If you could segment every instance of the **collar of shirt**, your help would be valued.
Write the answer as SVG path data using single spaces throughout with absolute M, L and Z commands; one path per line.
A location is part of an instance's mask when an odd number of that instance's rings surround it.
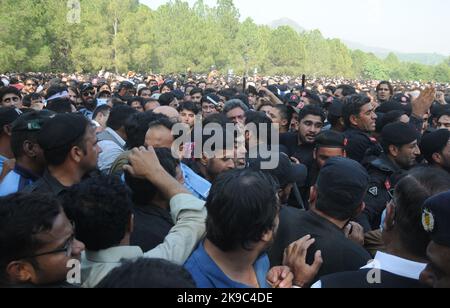
M 382 252 L 377 252 L 374 261 L 370 263 L 361 269 L 379 269 L 399 276 L 417 280 L 419 280 L 421 274 L 426 268 L 427 264 L 420 263 L 401 258 L 396 256 L 387 254 Z
M 125 147 L 126 142 L 112 129 L 108 127 L 104 130 L 107 132 L 114 138 L 116 139 L 123 149 L 124 145 Z
M 210 256 L 209 256 L 204 247 L 204 241 L 198 247 L 197 251 L 192 255 L 196 260 L 200 270 L 204 276 L 208 278 L 216 287 L 221 288 L 250 288 L 246 285 L 232 280 L 224 273 Z M 265 254 L 255 261 L 254 266 L 255 271 L 260 288 L 269 288 L 266 278 L 268 272 L 270 267 L 267 255 Z
M 38 176 L 32 172 L 24 168 L 17 164 L 16 165 L 14 171 L 21 176 L 34 182 L 35 180 L 36 182 L 39 178 L 39 176 Z
M 86 260 L 97 263 L 117 263 L 121 262 L 121 260 L 125 259 L 127 260 L 140 258 L 144 256 L 142 249 L 138 247 L 134 246 L 120 246 L 114 247 L 108 249 L 97 251 L 98 252 L 88 251 L 85 252 Z
M 46 170 L 44 174 L 42 179 L 44 180 L 54 194 L 56 196 L 60 195 L 60 193 L 68 189 L 69 188 L 65 186 L 60 183 L 57 179 L 52 176 L 48 170 Z

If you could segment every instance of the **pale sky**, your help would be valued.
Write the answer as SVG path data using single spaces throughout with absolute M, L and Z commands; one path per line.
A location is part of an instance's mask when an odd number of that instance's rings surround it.
M 241 18 L 251 17 L 257 24 L 267 24 L 275 20 L 286 17 L 295 21 L 305 29 L 319 29 L 325 37 L 339 38 L 363 44 L 367 46 L 384 48 L 401 52 L 418 53 L 416 52 L 438 53 L 448 56 L 450 55 L 450 0 L 444 0 L 292 0 L 233 0 L 241 14 Z M 140 0 L 154 9 L 160 5 L 169 2 L 169 0 Z M 206 5 L 215 5 L 216 0 L 205 0 Z M 192 5 L 196 0 L 186 0 Z

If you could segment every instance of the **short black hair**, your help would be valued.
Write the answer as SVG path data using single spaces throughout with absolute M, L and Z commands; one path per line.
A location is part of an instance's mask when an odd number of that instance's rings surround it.
M 145 145 L 145 137 L 151 123 L 163 119 L 168 119 L 165 115 L 155 113 L 151 111 L 146 112 L 133 114 L 125 123 L 125 129 L 127 136 L 127 148 L 130 149 L 139 147 Z
M 16 88 L 11 86 L 7 86 L 9 87 L 4 87 L 0 88 L 0 103 L 3 99 L 3 97 L 9 94 L 14 94 L 21 98 L 22 98 L 21 92 Z
M 189 95 L 192 96 L 195 94 L 199 94 L 198 93 L 202 95 L 203 97 L 203 90 L 200 88 L 195 88 L 193 89 L 192 89 Z
M 168 87 L 172 92 L 174 89 L 173 83 L 163 83 L 160 87 L 159 89 L 161 90 L 165 87 Z
M 190 111 L 194 113 L 196 116 L 200 111 L 200 110 L 197 105 L 192 102 L 188 101 L 188 102 L 181 103 L 179 107 L 178 106 L 178 111 L 181 112 L 184 110 Z
M 317 135 L 315 141 L 315 147 L 316 149 L 323 148 L 340 148 L 345 149 L 346 145 L 346 139 L 343 133 L 338 132 L 330 130 L 326 130 Z
M 293 109 L 285 105 L 278 104 L 278 105 L 273 106 L 273 108 L 278 110 L 282 119 L 285 120 L 286 120 L 290 123 L 293 113 Z
M 322 122 L 325 122 L 326 118 L 326 116 L 323 110 L 323 109 L 316 105 L 308 105 L 299 111 L 299 121 L 301 121 L 309 115 L 318 116 L 321 118 Z
M 93 114 L 92 120 L 93 119 L 94 119 L 99 115 L 97 114 L 102 113 L 104 116 L 106 112 L 110 112 L 112 109 L 113 108 L 108 105 L 101 105 L 96 108 Z
M 125 180 L 128 186 L 132 192 L 132 198 L 134 205 L 139 206 L 149 206 L 159 190 L 150 182 L 148 180 L 136 178 L 127 172 L 125 172 Z M 155 151 L 161 165 L 172 177 L 176 178 L 176 169 L 179 163 L 172 155 L 171 150 L 166 148 L 155 148 Z
M 381 133 L 384 127 L 390 124 L 394 123 L 399 122 L 401 117 L 406 114 L 406 112 L 398 110 L 394 110 L 386 113 L 378 117 L 377 122 L 376 128 L 376 132 Z
M 99 251 L 119 245 L 121 241 L 124 237 L 131 218 L 133 205 L 131 199 L 131 192 L 122 182 L 118 177 L 100 175 L 88 179 L 70 188 L 63 196 L 63 205 L 68 217 L 75 222 L 77 235 L 77 239 L 81 241 L 85 244 L 87 250 L 94 251 Z
M 139 102 L 142 107 L 144 107 L 146 102 L 146 99 L 142 97 L 137 96 L 133 96 L 128 98 L 127 99 L 127 103 L 130 107 L 131 106 L 133 102 Z
M 52 100 L 47 103 L 46 109 L 52 111 L 56 113 L 72 113 L 72 102 L 70 99 L 66 98 L 58 98 Z
M 428 167 L 418 167 L 413 169 L 397 184 L 394 196 L 396 205 L 395 212 L 395 229 L 398 233 L 403 246 L 411 253 L 422 258 L 426 258 L 426 250 L 430 240 L 429 234 L 425 232 L 422 226 L 422 206 L 427 199 L 440 193 L 450 190 L 450 178 L 447 172 L 438 168 Z
M 145 91 L 150 91 L 151 93 L 151 89 L 147 87 L 145 87 L 141 88 L 138 92 L 138 96 L 141 96 L 142 92 Z
M 125 127 L 125 125 L 128 119 L 133 115 L 137 113 L 137 111 L 133 108 L 127 105 L 117 105 L 111 109 L 110 115 L 107 122 L 107 126 L 115 131 L 119 130 L 121 127 Z
M 247 250 L 251 250 L 254 243 L 259 242 L 264 234 L 275 228 L 275 221 L 279 207 L 279 202 L 277 197 L 276 184 L 275 180 L 269 175 L 262 172 L 256 172 L 248 169 L 240 170 L 236 169 L 224 173 L 218 176 L 212 187 L 206 203 L 208 214 L 206 226 L 207 230 L 207 239 L 209 240 L 222 251 L 227 252 L 243 248 Z
M 6 268 L 9 263 L 32 255 L 44 245 L 38 238 L 38 234 L 44 232 L 52 230 L 55 219 L 61 214 L 62 208 L 58 200 L 49 195 L 35 194 L 28 194 L 18 193 L 0 199 L 0 286 L 6 286 L 10 284 Z M 29 263 L 33 264 L 32 259 Z
M 126 261 L 119 267 L 112 270 L 95 288 L 117 289 L 140 288 L 150 288 L 189 289 L 196 288 L 196 285 L 188 271 L 181 266 L 173 264 L 168 261 L 160 259 L 154 259 L 142 258 L 135 261 Z
M 342 91 L 342 95 L 345 97 L 352 95 L 353 95 L 357 94 L 356 90 L 353 86 L 347 85 L 339 85 L 334 92 L 335 92 L 339 89 L 343 90 Z
M 361 95 L 355 94 L 357 95 L 351 95 L 344 98 L 343 102 L 343 106 L 342 113 L 345 124 L 348 129 L 352 126 L 350 119 L 351 116 L 359 116 L 361 112 L 363 106 L 367 105 L 367 104 L 371 103 L 371 101 L 369 97 L 365 95 Z

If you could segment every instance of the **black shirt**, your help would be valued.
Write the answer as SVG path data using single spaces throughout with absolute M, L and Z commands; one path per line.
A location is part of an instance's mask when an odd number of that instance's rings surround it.
M 164 240 L 174 226 L 169 210 L 159 208 L 158 206 L 143 206 L 135 207 L 134 212 L 134 229 L 131 235 L 131 246 L 139 246 L 144 252 L 148 252 L 164 242 Z
M 353 128 L 348 128 L 344 133 L 345 137 L 348 139 L 348 143 L 346 147 L 347 157 L 361 163 L 363 163 L 365 156 L 376 156 L 381 154 L 382 150 L 380 146 L 375 138 L 371 137 L 366 133 L 360 130 Z
M 282 264 L 284 250 L 292 243 L 307 235 L 311 235 L 316 241 L 308 250 L 307 261 L 310 265 L 313 263 L 315 252 L 321 250 L 324 263 L 321 268 L 318 275 L 313 282 L 318 281 L 320 277 L 331 274 L 348 271 L 355 271 L 366 265 L 368 261 L 372 259 L 368 252 L 364 248 L 357 244 L 346 238 L 344 232 L 331 222 L 311 211 L 305 212 L 294 208 L 284 207 L 280 213 L 280 223 L 273 247 L 269 252 L 269 256 L 272 266 L 276 266 Z
M 314 163 L 313 153 L 314 151 L 314 144 L 300 144 L 299 139 L 298 133 L 288 132 L 290 133 L 285 133 L 280 135 L 280 150 L 285 153 L 290 157 L 294 157 L 298 159 L 302 164 L 306 165 L 309 172 Z
M 56 197 L 61 197 L 68 188 L 64 186 L 46 170 L 42 178 L 30 185 L 26 187 L 23 191 L 25 193 L 41 193 L 48 194 L 52 195 Z

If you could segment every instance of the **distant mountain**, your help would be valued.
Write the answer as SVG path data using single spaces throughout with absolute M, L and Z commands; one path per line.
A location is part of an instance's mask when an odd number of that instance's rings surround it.
M 387 57 L 389 53 L 393 52 L 396 54 L 400 61 L 409 62 L 415 62 L 428 65 L 436 65 L 442 63 L 447 57 L 443 55 L 435 53 L 404 53 L 383 48 L 371 47 L 355 42 L 345 40 L 341 40 L 346 44 L 348 48 L 354 50 L 358 49 L 363 51 L 373 53 L 378 57 L 383 59 Z
M 363 44 L 346 40 L 341 41 L 350 49 L 354 50 L 358 49 L 365 52 L 374 53 L 378 58 L 385 59 L 392 51 L 396 54 L 400 61 L 407 62 L 414 62 L 429 65 L 436 65 L 443 62 L 448 57 L 435 53 L 404 53 L 383 48 L 373 47 L 367 46 Z M 281 18 L 270 23 L 269 25 L 273 30 L 281 26 L 290 26 L 295 30 L 300 33 L 308 31 L 300 25 L 295 21 L 291 19 L 287 18 Z
M 287 18 L 281 18 L 270 23 L 269 26 L 273 29 L 277 29 L 278 27 L 285 26 L 289 26 L 299 33 L 306 31 L 306 30 L 295 21 L 291 19 Z

